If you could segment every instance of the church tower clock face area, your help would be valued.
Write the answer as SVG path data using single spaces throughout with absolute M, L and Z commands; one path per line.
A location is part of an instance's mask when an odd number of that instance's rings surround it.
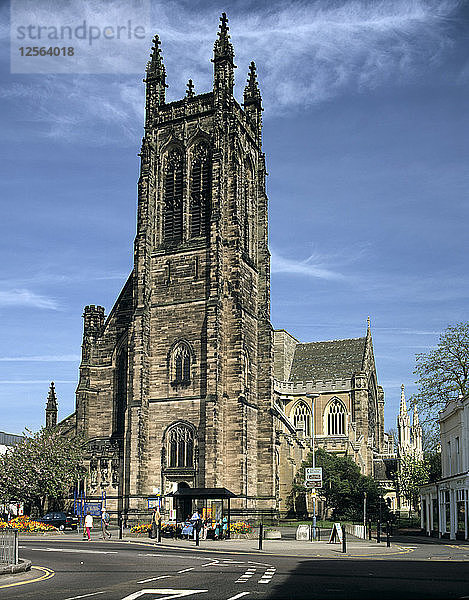
M 214 82 L 212 91 L 199 94 L 190 79 L 184 99 L 166 103 L 167 78 L 160 41 L 156 35 L 146 71 L 145 133 L 142 144 L 133 270 L 107 319 L 101 306 L 86 306 L 80 381 L 77 391 L 77 426 L 90 440 L 91 496 L 105 492 L 121 511 L 141 510 L 156 489 L 164 495 L 185 487 L 226 488 L 238 496 L 231 502 L 233 509 L 275 509 L 275 446 L 272 410 L 272 335 L 270 321 L 270 295 L 265 158 L 261 148 L 262 106 L 255 65 L 251 62 L 242 105 L 234 99 L 234 55 L 227 19 L 223 13 L 213 51 Z M 105 472 L 99 464 L 104 461 L 112 467 Z

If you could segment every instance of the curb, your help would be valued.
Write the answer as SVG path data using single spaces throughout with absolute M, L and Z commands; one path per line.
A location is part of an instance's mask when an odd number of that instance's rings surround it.
M 15 574 L 25 572 L 31 570 L 31 561 L 24 559 L 19 559 L 19 563 L 16 565 L 12 565 L 0 566 L 0 575 L 9 574 Z

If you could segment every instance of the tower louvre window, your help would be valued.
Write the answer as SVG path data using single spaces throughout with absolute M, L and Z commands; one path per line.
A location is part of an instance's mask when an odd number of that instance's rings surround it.
M 191 351 L 186 342 L 180 342 L 173 350 L 171 359 L 172 381 L 171 380 L 172 385 L 188 385 L 191 381 Z
M 204 144 L 200 144 L 195 147 L 193 159 L 191 165 L 191 182 L 190 205 L 190 237 L 195 237 L 206 236 L 208 232 L 208 228 L 211 196 L 211 163 L 208 147 Z
M 163 238 L 165 242 L 178 242 L 182 241 L 183 229 L 183 166 L 182 155 L 179 150 L 173 149 L 168 156 L 165 172 L 164 185 L 164 207 L 163 230 Z
M 346 410 L 344 404 L 335 397 L 329 405 L 327 415 L 327 435 L 345 435 L 345 416 Z

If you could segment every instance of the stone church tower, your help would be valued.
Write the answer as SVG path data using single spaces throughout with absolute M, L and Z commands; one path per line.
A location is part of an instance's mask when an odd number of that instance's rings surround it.
M 151 57 L 146 70 L 146 110 L 138 194 L 137 232 L 134 245 L 134 268 L 107 319 L 101 306 L 85 306 L 80 379 L 76 396 L 76 428 L 89 439 L 90 495 L 99 496 L 105 491 L 111 510 L 137 511 L 146 508 L 146 498 L 159 493 L 167 494 L 179 487 L 226 487 L 237 495 L 231 507 L 242 510 L 275 509 L 275 462 L 272 399 L 272 332 L 270 322 L 270 289 L 265 158 L 261 148 L 262 110 L 255 65 L 251 64 L 242 107 L 233 97 L 235 58 L 226 17 L 223 13 L 213 54 L 214 84 L 211 92 L 196 95 L 191 79 L 184 99 L 166 103 L 166 74 L 158 36 L 154 37 Z

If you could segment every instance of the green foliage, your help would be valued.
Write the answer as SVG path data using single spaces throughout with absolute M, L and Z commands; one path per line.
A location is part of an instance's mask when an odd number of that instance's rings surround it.
M 327 452 L 322 449 L 318 449 L 315 454 L 315 464 L 323 468 L 323 486 L 319 493 L 320 498 L 324 500 L 326 510 L 332 509 L 332 519 L 363 521 L 363 515 L 364 493 L 366 492 L 368 517 L 374 519 L 378 518 L 380 497 L 384 492 L 376 481 L 371 477 L 362 475 L 359 468 L 350 457 Z M 294 503 L 296 498 L 307 493 L 303 484 L 305 475 L 305 468 L 312 466 L 312 453 L 302 464 L 294 480 L 289 502 Z M 381 501 L 382 518 L 385 519 L 388 511 L 387 506 Z
M 413 396 L 412 401 L 417 405 L 425 433 L 424 441 L 427 447 L 435 448 L 438 437 L 438 413 L 449 399 L 469 393 L 469 322 L 462 322 L 448 326 L 440 336 L 438 346 L 427 353 L 418 354 L 416 358 L 416 368 L 414 372 L 418 377 L 419 392 Z
M 437 481 L 441 478 L 442 474 L 441 463 L 441 453 L 438 451 L 429 451 L 424 453 L 424 459 L 428 467 L 428 482 L 432 483 Z
M 398 473 L 398 482 L 400 494 L 405 497 L 409 504 L 414 510 L 418 510 L 419 504 L 419 491 L 421 486 L 429 482 L 430 471 L 428 462 L 423 458 L 419 458 L 414 452 L 409 452 L 399 459 L 400 463 Z
M 42 512 L 46 498 L 57 499 L 68 493 L 70 488 L 84 475 L 83 458 L 84 442 L 80 437 L 71 438 L 65 437 L 56 429 L 43 429 L 35 434 L 26 429 L 24 440 L 6 452 L 0 459 L 0 502 L 21 501 L 33 504 Z

